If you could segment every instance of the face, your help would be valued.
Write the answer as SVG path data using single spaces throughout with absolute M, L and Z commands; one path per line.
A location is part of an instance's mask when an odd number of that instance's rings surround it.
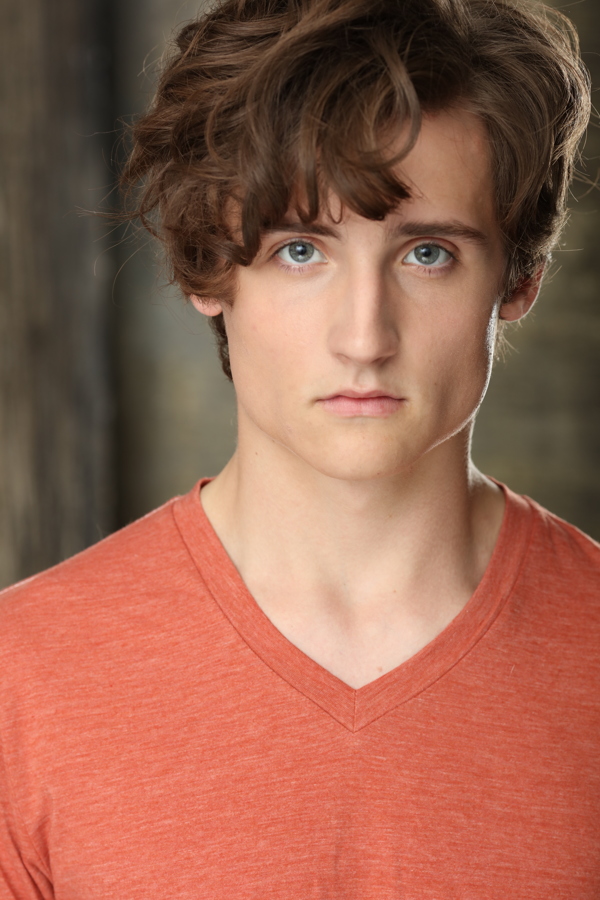
M 308 228 L 292 220 L 266 235 L 254 263 L 238 270 L 238 289 L 232 309 L 224 308 L 239 415 L 240 446 L 257 448 L 265 442 L 301 464 L 335 478 L 355 480 L 393 476 L 418 465 L 431 451 L 464 440 L 485 392 L 490 375 L 504 261 L 501 237 L 495 218 L 489 151 L 483 124 L 466 110 L 425 117 L 417 144 L 398 169 L 412 196 L 383 222 L 373 222 L 346 210 L 339 225 L 327 217 Z M 519 318 L 534 301 L 535 288 L 527 285 L 502 308 L 503 318 Z M 204 314 L 215 315 L 222 311 L 218 303 L 195 303 Z

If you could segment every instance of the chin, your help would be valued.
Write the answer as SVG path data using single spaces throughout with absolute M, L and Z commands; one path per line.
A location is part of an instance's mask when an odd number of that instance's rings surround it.
M 419 454 L 411 453 L 397 446 L 392 453 L 388 452 L 381 445 L 374 447 L 364 445 L 360 447 L 336 447 L 327 452 L 327 448 L 321 446 L 318 452 L 296 453 L 307 465 L 324 476 L 342 481 L 359 482 L 394 477 L 413 466 L 419 458 Z

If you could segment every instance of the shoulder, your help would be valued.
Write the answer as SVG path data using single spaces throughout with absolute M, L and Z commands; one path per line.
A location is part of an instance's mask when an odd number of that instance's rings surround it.
M 47 656 L 67 655 L 84 645 L 91 646 L 100 642 L 111 643 L 121 634 L 125 635 L 134 622 L 151 617 L 159 618 L 171 592 L 197 577 L 196 569 L 180 536 L 173 514 L 174 500 L 58 565 L 0 592 L 0 666 L 13 667 L 24 655 L 31 661 Z
M 531 519 L 531 528 L 527 562 L 528 567 L 537 572 L 538 577 L 542 577 L 545 582 L 551 579 L 557 588 L 566 587 L 570 593 L 592 591 L 597 598 L 599 594 L 600 564 L 600 544 L 579 529 L 543 507 L 531 498 L 511 496 L 514 501 L 527 505 Z
M 518 570 L 513 586 L 509 608 L 515 617 L 513 624 L 518 623 L 517 632 L 527 636 L 527 651 L 533 654 L 535 646 L 543 649 L 559 665 L 570 665 L 581 672 L 583 680 L 589 682 L 591 667 L 600 676 L 598 647 L 600 643 L 600 545 L 577 528 L 547 510 L 531 499 L 506 491 L 510 524 L 514 526 L 506 536 L 521 542 Z
M 58 599 L 66 593 L 82 591 L 91 597 L 98 588 L 106 589 L 121 581 L 130 581 L 155 565 L 158 555 L 155 547 L 173 541 L 172 507 L 174 500 L 105 538 L 92 546 L 57 565 L 1 591 L 0 596 L 0 615 L 10 614 L 10 609 L 27 608 L 33 600 L 48 597 L 50 601 Z

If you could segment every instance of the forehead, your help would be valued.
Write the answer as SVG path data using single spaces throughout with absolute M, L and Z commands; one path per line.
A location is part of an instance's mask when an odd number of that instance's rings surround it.
M 407 195 L 381 224 L 384 229 L 393 232 L 402 227 L 401 222 L 409 218 L 413 222 L 461 223 L 465 237 L 470 228 L 476 240 L 477 233 L 491 239 L 498 231 L 490 144 L 485 127 L 480 118 L 464 109 L 453 110 L 424 115 L 421 129 L 415 144 L 408 154 L 395 166 L 394 173 L 407 188 Z M 333 190 L 326 193 L 317 222 L 310 224 L 314 234 L 329 234 L 331 226 L 362 217 L 347 209 Z M 282 222 L 267 230 L 284 230 L 297 231 L 299 222 L 296 211 L 304 205 L 301 194 L 297 194 Z M 397 138 L 390 145 L 391 154 L 399 152 L 405 147 L 406 133 L 400 128 Z
M 250 254 L 252 260 L 269 233 L 284 230 L 295 232 L 305 229 L 316 234 L 326 234 L 349 220 L 377 221 L 385 231 L 402 233 L 402 222 L 419 223 L 457 223 L 466 232 L 479 233 L 476 242 L 497 246 L 503 243 L 498 222 L 492 170 L 492 151 L 486 128 L 481 118 L 462 107 L 423 115 L 420 131 L 412 149 L 404 155 L 408 136 L 408 127 L 398 127 L 395 135 L 388 130 L 384 139 L 385 157 L 391 160 L 397 155 L 401 157 L 401 161 L 389 168 L 401 187 L 402 200 L 386 202 L 387 212 L 371 216 L 367 210 L 355 209 L 352 199 L 342 200 L 333 187 L 322 182 L 316 217 L 305 215 L 309 207 L 301 179 L 291 181 L 287 202 L 277 211 L 270 207 L 253 219 L 257 228 L 255 245 L 251 236 L 246 248 L 254 247 Z M 234 241 L 243 247 L 245 233 L 242 221 L 244 190 L 240 191 L 234 202 L 231 197 L 228 209 L 227 224 Z
M 471 220 L 472 227 L 484 227 L 488 230 L 496 226 L 496 208 L 490 144 L 485 126 L 479 117 L 462 108 L 424 115 L 421 130 L 413 148 L 397 167 L 397 174 L 406 185 L 410 194 L 409 198 L 401 203 L 399 212 L 410 211 L 412 217 L 422 207 L 436 207 L 445 219 Z

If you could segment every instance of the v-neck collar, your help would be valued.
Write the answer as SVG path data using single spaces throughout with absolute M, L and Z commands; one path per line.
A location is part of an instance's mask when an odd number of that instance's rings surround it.
M 465 606 L 443 631 L 417 653 L 394 669 L 360 688 L 354 689 L 310 658 L 286 638 L 272 623 L 251 595 L 205 514 L 200 497 L 200 489 L 211 479 L 202 479 L 189 494 L 177 499 L 173 506 L 173 513 L 181 535 L 204 583 L 224 614 L 242 638 L 260 659 L 291 686 L 303 694 L 350 731 L 355 732 L 424 691 L 460 661 L 486 633 L 507 601 L 526 553 L 532 526 L 532 511 L 527 501 L 502 485 L 506 500 L 504 515 L 494 551 L 480 584 Z

